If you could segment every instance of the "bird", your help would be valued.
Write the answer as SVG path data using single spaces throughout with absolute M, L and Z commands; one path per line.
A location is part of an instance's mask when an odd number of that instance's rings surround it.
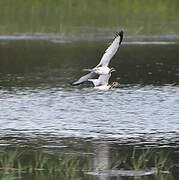
M 111 68 L 109 73 L 107 74 L 105 74 L 99 75 L 98 79 L 88 79 L 88 81 L 92 82 L 95 87 L 103 85 L 108 85 L 108 82 L 111 76 L 111 74 L 113 71 L 117 71 L 113 68 Z
M 96 67 L 92 69 L 83 69 L 83 71 L 86 71 L 93 72 L 99 75 L 105 75 L 110 73 L 111 70 L 112 69 L 106 66 L 103 67 L 103 66 L 99 67 Z
M 92 82 L 96 90 L 97 89 L 109 89 L 113 86 L 108 84 L 109 78 L 111 77 L 111 73 L 116 70 L 112 67 L 113 68 L 108 67 L 109 64 L 112 58 L 116 53 L 123 39 L 123 31 L 119 31 L 121 32 L 117 32 L 113 41 L 109 47 L 107 48 L 98 65 L 91 69 L 83 69 L 83 71 L 89 71 L 89 73 L 84 76 L 83 76 L 78 80 L 71 84 L 74 85 L 79 85 L 87 81 L 88 81 Z M 98 75 L 99 75 L 98 79 L 91 79 Z
M 116 70 L 112 69 L 110 73 L 106 75 L 101 75 L 97 78 L 99 79 L 88 79 L 88 81 L 91 81 L 94 85 L 94 89 L 99 90 L 108 90 L 112 88 L 117 86 L 118 84 L 117 82 L 113 82 L 110 84 L 109 85 L 109 80 L 111 76 L 111 73 Z
M 112 82 L 112 84 L 108 84 L 104 85 L 95 86 L 94 89 L 99 90 L 109 90 L 110 89 L 118 86 L 118 83 L 116 82 Z

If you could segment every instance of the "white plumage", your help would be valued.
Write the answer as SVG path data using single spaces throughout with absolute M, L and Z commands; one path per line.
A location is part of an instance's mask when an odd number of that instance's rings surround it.
M 93 72 L 99 75 L 104 75 L 109 74 L 111 69 L 109 67 L 105 66 L 99 66 L 101 67 L 96 67 L 92 69 L 83 69 L 83 71 L 86 71 Z
M 108 90 L 114 87 L 117 87 L 118 85 L 118 83 L 116 82 L 111 83 L 113 84 L 108 84 L 96 86 L 95 85 L 94 89 L 99 90 Z
M 102 57 L 102 58 L 97 66 L 91 69 L 83 69 L 83 71 L 89 71 L 90 73 L 86 74 L 88 75 L 83 76 L 77 81 L 72 84 L 74 85 L 78 85 L 85 82 L 86 81 L 91 81 L 95 87 L 94 87 L 95 89 L 106 90 L 111 88 L 111 85 L 109 85 L 109 79 L 111 76 L 111 72 L 115 71 L 114 70 L 114 68 L 109 68 L 108 66 L 110 62 L 110 61 L 117 51 L 123 39 L 123 31 L 122 31 L 118 33 L 117 32 L 115 38 L 111 45 L 109 46 Z M 99 75 L 98 79 L 91 79 L 98 75 Z
M 112 43 L 107 49 L 102 57 L 101 61 L 100 62 L 96 67 L 102 66 L 105 67 L 103 66 L 108 66 L 110 62 L 110 61 L 112 58 L 116 53 L 122 41 L 123 37 L 123 31 L 120 31 L 122 32 L 115 34 L 117 35 L 113 42 Z
M 97 86 L 105 85 L 108 85 L 109 78 L 111 77 L 111 73 L 110 73 L 106 75 L 101 75 L 97 78 L 99 79 L 88 79 L 88 81 L 90 81 L 94 84 L 95 88 Z
M 105 91 L 110 89 L 111 87 L 111 85 L 101 85 L 100 86 L 96 86 L 93 88 L 97 90 L 101 90 Z

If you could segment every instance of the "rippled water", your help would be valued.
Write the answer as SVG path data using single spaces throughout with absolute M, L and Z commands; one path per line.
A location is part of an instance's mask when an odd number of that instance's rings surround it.
M 43 89 L 29 90 L 16 90 L 9 92 L 5 90 L 0 91 L 2 96 L 1 101 L 1 134 L 14 133 L 31 133 L 40 134 L 49 133 L 52 135 L 60 137 L 74 137 L 116 140 L 120 142 L 132 139 L 144 138 L 144 141 L 148 142 L 169 141 L 169 142 L 176 141 L 178 137 L 177 135 L 179 131 L 179 116 L 178 112 L 179 106 L 179 91 L 177 86 L 171 86 L 166 86 L 160 87 L 146 86 L 142 87 L 138 86 L 130 87 L 120 87 L 108 92 L 101 92 L 95 91 L 89 88 L 81 89 L 76 89 L 76 87 L 70 89 L 60 88 Z
M 105 41 L 89 41 L 61 43 L 39 40 L 24 40 L 18 41 L 0 40 L 0 133 L 1 137 L 0 144 L 2 147 L 11 146 L 22 146 L 30 144 L 35 147 L 51 147 L 61 148 L 66 147 L 66 143 L 61 141 L 71 139 L 74 143 L 82 139 L 84 143 L 89 141 L 92 142 L 100 141 L 117 145 L 131 145 L 142 146 L 144 145 L 162 147 L 168 146 L 173 147 L 178 147 L 179 143 L 179 60 L 178 43 L 132 43 L 126 42 L 120 49 L 113 60 L 111 65 L 118 69 L 111 79 L 120 83 L 118 87 L 106 92 L 96 91 L 88 84 L 78 87 L 73 87 L 69 84 L 79 78 L 82 74 L 81 69 L 87 67 L 91 67 L 97 64 L 105 49 L 109 44 Z

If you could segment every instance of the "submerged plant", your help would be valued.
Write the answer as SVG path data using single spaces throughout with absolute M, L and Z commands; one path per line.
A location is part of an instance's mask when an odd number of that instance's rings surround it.
M 159 152 L 158 154 L 156 150 L 150 148 L 148 149 L 140 149 L 132 148 L 134 149 L 127 151 L 129 152 L 124 154 L 118 153 L 116 154 L 118 154 L 113 161 L 111 168 L 114 169 L 120 169 L 133 170 L 137 171 L 138 170 L 153 169 L 156 174 L 164 173 L 167 174 L 169 173 L 173 166 L 173 162 L 171 160 L 169 156 L 169 152 L 164 151 L 164 150 Z
M 90 171 L 93 166 L 92 158 L 88 155 L 84 155 L 77 153 L 64 153 L 52 154 L 46 153 L 42 151 L 24 151 L 12 150 L 6 152 L 0 153 L 0 179 L 7 180 L 11 180 L 11 177 L 15 175 L 20 178 L 24 174 L 34 175 L 38 177 L 43 177 L 48 178 L 48 176 L 58 176 L 62 179 L 83 179 L 84 175 L 84 171 Z M 114 153 L 112 155 L 113 160 L 111 159 L 112 162 L 111 167 L 112 170 L 128 170 L 139 171 L 144 170 L 151 169 L 155 172 L 157 179 L 165 180 L 167 176 L 171 178 L 171 174 L 163 175 L 164 173 L 168 173 L 172 170 L 173 164 L 170 158 L 169 153 L 163 150 L 158 153 L 156 149 L 143 149 L 143 150 L 135 148 L 131 150 Z
M 136 154 L 136 148 L 134 148 L 132 154 L 131 160 L 131 164 L 133 169 L 138 170 L 147 168 L 147 165 L 150 159 L 151 159 L 152 153 L 152 149 L 142 150 L 142 151 L 139 155 L 138 157 Z
M 6 179 L 10 178 L 8 173 L 13 174 L 13 173 L 18 174 L 18 177 L 20 177 L 22 173 L 32 173 L 37 175 L 40 174 L 57 174 L 64 179 L 69 179 L 77 177 L 76 178 L 80 179 L 81 176 L 82 178 L 82 172 L 88 165 L 88 156 L 79 156 L 75 154 L 64 154 L 66 153 L 58 154 L 50 154 L 42 152 L 38 152 L 20 153 L 19 154 L 17 150 L 13 151 L 9 151 L 5 153 L 0 154 L 0 168 L 2 176 L 0 176 L 1 179 L 5 178 Z
M 172 162 L 169 157 L 169 152 L 167 152 L 167 153 L 163 151 L 161 152 L 160 153 L 155 155 L 155 160 L 154 158 L 155 164 L 155 166 L 157 173 L 169 173 L 169 172 L 173 167 L 174 166 Z
M 18 153 L 16 149 L 15 151 L 10 151 L 6 153 L 7 152 L 3 152 L 0 156 L 0 169 L 2 169 L 4 171 L 13 171 L 17 165 L 17 159 L 20 157 L 21 153 Z

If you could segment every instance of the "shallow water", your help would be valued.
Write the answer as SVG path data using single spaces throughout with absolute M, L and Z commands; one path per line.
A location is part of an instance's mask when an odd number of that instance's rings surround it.
M 36 39 L 26 40 L 24 39 L 19 41 L 3 40 L 0 41 L 0 143 L 1 149 L 9 147 L 29 147 L 33 149 L 43 149 L 52 152 L 67 152 L 65 150 L 86 152 L 89 147 L 89 152 L 97 155 L 101 152 L 100 158 L 103 155 L 102 162 L 105 158 L 112 157 L 114 153 L 111 149 L 119 150 L 120 149 L 131 149 L 135 146 L 141 148 L 152 147 L 166 150 L 166 148 L 172 149 L 172 155 L 178 156 L 179 136 L 179 63 L 178 59 L 179 55 L 179 44 L 174 42 L 142 43 L 137 43 L 125 42 L 121 47 L 112 61 L 111 66 L 115 67 L 117 71 L 113 75 L 111 81 L 117 81 L 120 85 L 116 88 L 106 92 L 96 91 L 92 89 L 90 83 L 79 87 L 73 87 L 69 84 L 79 78 L 83 73 L 81 69 L 95 66 L 100 59 L 105 49 L 109 43 L 105 41 L 76 41 L 59 43 L 55 41 L 41 40 Z M 174 174 L 176 176 L 178 169 L 176 169 Z M 175 164 L 179 163 L 176 158 Z M 99 178 L 96 175 L 94 179 Z

